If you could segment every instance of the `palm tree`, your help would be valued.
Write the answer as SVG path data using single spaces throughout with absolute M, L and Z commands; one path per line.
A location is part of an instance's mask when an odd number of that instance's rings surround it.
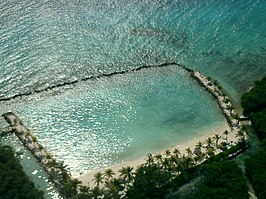
M 163 166 L 161 167 L 167 170 L 169 170 L 171 163 L 170 165 L 170 160 L 168 158 L 164 158 L 164 159 L 161 166 Z
M 47 154 L 45 158 L 46 158 L 44 163 L 46 164 L 46 165 L 50 163 L 52 159 L 52 156 L 49 154 Z
M 245 136 L 244 131 L 241 130 L 237 132 L 236 137 L 240 140 L 238 141 L 243 141 Z
M 154 163 L 154 158 L 152 154 L 150 153 L 149 152 L 148 157 L 147 164 L 149 165 L 153 163 Z
M 68 198 L 74 198 L 78 193 L 78 187 L 81 183 L 82 182 L 76 179 L 73 179 L 69 178 L 64 184 L 63 192 L 65 197 Z
M 219 134 L 215 134 L 213 138 L 214 138 L 216 147 L 218 147 L 218 142 L 221 137 Z
M 39 150 L 43 150 L 43 146 L 40 144 L 38 144 L 38 148 Z
M 189 157 L 191 157 L 193 154 L 190 148 L 189 147 L 185 149 Z
M 46 157 L 46 158 L 50 160 L 51 158 L 52 160 L 52 158 L 51 154 L 47 154 Z
M 55 159 L 53 159 L 49 162 L 49 166 L 55 168 L 59 167 L 58 166 L 58 164 Z
M 103 176 L 101 172 L 97 172 L 94 176 L 93 182 L 94 180 L 97 187 L 99 187 L 100 183 L 104 182 L 103 181 Z
M 86 194 L 88 194 L 90 190 L 89 186 L 79 185 L 79 192 L 85 195 Z
M 123 184 L 123 180 L 114 178 L 115 179 L 113 179 L 105 186 L 108 188 L 106 192 L 107 198 L 118 199 L 122 198 L 121 197 L 121 195 L 119 193 L 124 190 Z
M 63 160 L 61 163 L 60 161 L 57 165 L 56 169 L 60 170 L 59 171 L 59 175 L 58 175 L 60 178 L 60 180 L 63 184 L 67 182 L 68 180 L 69 178 L 70 180 L 70 175 L 67 169 L 67 165 L 64 165 L 64 164 Z
M 48 166 L 49 166 L 51 170 L 50 169 L 49 173 L 52 179 L 53 180 L 58 178 L 59 171 L 60 170 L 56 168 L 58 168 L 58 163 L 54 160 L 56 159 L 50 159 L 52 160 L 48 162 Z
M 211 137 L 208 137 L 206 141 L 207 147 L 211 146 L 213 143 L 213 139 L 212 141 Z
M 44 150 L 42 149 L 44 149 L 42 145 L 40 144 L 36 145 L 38 146 L 37 152 L 38 151 L 41 153 L 39 154 L 43 156 L 44 154 Z
M 31 135 L 31 138 L 33 142 L 37 142 L 37 138 L 35 136 Z
M 214 155 L 214 148 L 212 146 L 208 146 L 207 149 L 207 153 L 206 151 L 207 155 L 211 156 L 210 157 Z
M 31 136 L 32 141 L 34 145 L 34 148 L 37 142 L 37 138 L 35 136 Z
M 178 163 L 178 159 L 179 159 L 177 156 L 173 155 L 172 154 L 170 158 L 168 158 L 169 160 L 172 164 L 173 165 Z
M 223 134 L 225 135 L 225 139 L 227 143 L 228 140 L 228 135 L 229 133 L 226 129 Z
M 26 131 L 25 135 L 26 137 L 30 136 L 30 132 L 28 131 Z
M 112 184 L 111 184 L 108 189 L 106 194 L 107 196 L 107 198 L 116 199 L 120 199 L 121 197 L 119 193 L 119 191 L 117 187 Z
M 170 157 L 171 156 L 171 152 L 168 148 L 166 151 L 165 149 L 165 153 L 166 157 Z
M 173 152 L 174 154 L 177 158 L 178 158 L 180 154 L 181 154 L 179 149 L 177 147 L 176 150 L 175 148 Z
M 90 193 L 90 188 L 87 186 L 79 185 L 79 192 L 77 196 L 77 199 L 92 199 L 91 192 Z
M 68 171 L 66 170 L 61 170 L 60 174 L 59 172 L 59 176 L 60 178 L 62 183 L 64 183 L 68 181 L 69 178 L 70 180 L 70 176 Z
M 189 168 L 190 168 L 195 165 L 193 158 L 192 158 L 188 156 L 182 155 L 181 158 L 180 166 L 181 168 L 181 172 Z
M 199 163 L 203 160 L 204 160 L 206 154 L 201 151 L 198 147 L 196 147 L 194 153 L 196 156 L 194 159 L 195 163 Z
M 200 141 L 196 144 L 196 148 L 197 146 L 200 150 L 203 146 L 203 143 Z
M 162 161 L 162 155 L 160 154 L 158 154 L 154 156 L 157 161 L 160 162 Z
M 124 180 L 128 182 L 131 182 L 133 178 L 133 172 L 132 174 L 133 168 L 134 167 L 126 166 L 128 167 L 123 167 L 119 170 L 121 178 L 122 176 Z
M 123 189 L 123 180 L 120 178 L 116 179 L 118 178 L 115 178 L 111 180 L 111 184 L 116 187 L 117 187 L 118 191 L 123 191 L 124 187 Z
M 106 179 L 106 181 L 110 181 L 108 180 L 112 179 L 115 174 L 113 170 L 109 168 L 110 169 L 106 169 L 104 175 Z
M 101 188 L 98 187 L 100 186 L 95 186 L 97 187 L 94 187 L 91 191 L 94 199 L 96 199 L 103 195 L 104 194 L 104 190 Z
M 60 161 L 57 165 L 57 168 L 61 171 L 66 170 L 67 166 L 66 164 L 65 166 L 63 160 L 61 163 Z

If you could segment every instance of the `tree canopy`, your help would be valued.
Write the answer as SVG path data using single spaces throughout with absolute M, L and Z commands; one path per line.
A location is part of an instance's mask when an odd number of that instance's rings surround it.
M 265 199 L 266 197 L 266 188 L 265 190 L 266 184 L 266 139 L 264 139 L 263 143 L 262 141 L 262 146 L 260 150 L 254 154 L 249 158 L 245 161 L 246 168 L 246 172 L 249 179 L 252 184 L 255 191 L 256 195 L 258 199 Z
M 266 108 L 266 78 L 265 76 L 262 80 L 258 81 L 255 82 L 255 86 L 248 92 L 244 94 L 241 98 L 241 104 L 244 109 L 244 112 L 243 112 L 245 116 L 250 116 L 251 113 L 256 113 Z
M 263 139 L 266 138 L 266 109 L 263 109 L 263 110 L 256 113 L 252 113 L 251 115 L 252 125 L 254 129 L 255 129 L 257 133 L 259 138 Z
M 260 150 L 252 154 L 251 157 L 245 160 L 246 172 L 247 176 L 251 183 L 255 191 L 255 193 L 258 199 L 262 199 L 266 198 L 266 188 L 265 190 L 266 184 L 266 76 L 261 80 L 255 82 L 255 86 L 248 92 L 242 96 L 242 105 L 244 109 L 243 114 L 249 117 L 252 123 L 252 126 L 257 133 L 258 137 L 262 140 L 262 142 Z
M 164 195 L 167 191 L 167 185 L 171 177 L 171 175 L 165 170 L 164 169 L 160 168 L 158 164 L 152 164 L 148 165 L 142 165 L 137 169 L 133 184 L 133 186 L 131 186 L 127 192 L 126 198 L 135 199 L 143 198 L 144 199 L 158 199 L 163 198 Z
M 28 176 L 24 173 L 23 169 L 19 162 L 19 159 L 15 156 L 15 152 L 12 148 L 8 146 L 4 146 L 0 145 L 0 198 L 3 199 L 30 199 L 28 198 L 35 199 L 42 199 L 43 197 L 43 192 L 38 190 L 30 180 Z
M 252 123 L 253 128 L 254 128 L 258 135 L 260 139 L 262 139 L 266 138 L 266 78 L 265 76 L 262 80 L 258 81 L 255 82 L 255 86 L 248 92 L 243 95 L 241 99 L 241 104 L 244 110 L 243 111 L 244 115 L 249 117 Z
M 242 172 L 234 161 L 220 161 L 222 162 L 217 162 L 210 164 L 204 165 L 202 168 L 202 176 L 203 180 L 196 189 L 193 195 L 192 193 L 189 198 L 214 198 L 218 199 L 229 198 L 236 198 L 249 199 L 247 184 Z
M 165 198 L 170 199 L 180 198 L 184 199 L 205 198 L 214 198 L 221 199 L 225 198 L 244 199 L 249 199 L 247 183 L 245 178 L 241 170 L 234 161 L 224 160 L 226 161 L 213 162 L 205 164 L 199 165 L 178 176 L 174 179 L 172 184 L 169 190 L 171 190 Z

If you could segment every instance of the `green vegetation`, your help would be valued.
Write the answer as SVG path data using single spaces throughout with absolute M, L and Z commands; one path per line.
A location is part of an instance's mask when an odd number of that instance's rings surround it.
M 248 190 L 247 184 L 242 172 L 238 167 L 236 163 L 232 161 L 222 161 L 220 162 L 215 162 L 211 164 L 203 165 L 201 172 L 202 174 L 201 178 L 203 178 L 202 183 L 200 183 L 195 192 L 193 198 L 214 198 L 218 199 L 229 198 L 241 198 L 243 199 L 248 198 L 247 188 Z
M 132 187 L 131 185 L 128 191 L 127 190 L 126 198 L 136 199 L 143 198 L 143 199 L 148 198 L 154 198 L 154 199 L 158 198 L 163 198 L 169 187 L 169 183 L 172 177 L 172 175 L 166 170 L 168 169 L 163 169 L 160 164 L 151 164 L 147 165 L 142 165 L 137 169 L 134 180 Z
M 221 161 L 219 162 L 214 162 L 210 164 L 205 164 L 201 165 L 194 169 L 194 171 L 187 174 L 178 176 L 175 181 L 177 186 L 174 193 L 170 194 L 167 198 L 171 199 L 178 198 L 186 199 L 203 198 L 215 198 L 219 199 L 230 198 L 236 198 L 249 199 L 247 184 L 242 172 L 234 161 Z M 182 184 L 182 179 L 190 179 L 184 184 Z
M 261 149 L 245 161 L 246 167 L 246 172 L 249 179 L 252 184 L 255 191 L 258 199 L 265 199 L 266 197 L 266 188 L 265 190 L 266 184 L 266 138 L 262 143 Z
M 248 189 L 246 180 L 241 170 L 240 170 L 235 162 L 226 160 L 220 161 L 226 155 L 222 155 L 216 158 L 213 156 L 203 163 L 203 164 L 196 166 L 195 158 L 189 155 L 178 158 L 173 154 L 170 154 L 170 156 L 162 158 L 159 162 L 153 161 L 149 161 L 145 164 L 140 166 L 136 171 L 133 183 L 128 190 L 125 198 L 132 199 L 142 198 L 146 199 L 161 198 L 182 198 L 186 199 L 201 198 L 228 198 L 243 199 L 248 198 Z M 236 152 L 239 148 L 245 145 L 240 144 L 229 151 Z M 228 154 L 228 150 L 221 154 Z
M 266 137 L 266 108 L 258 112 L 254 113 L 251 114 L 251 119 L 253 128 L 255 129 L 260 139 L 265 139 Z
M 120 175 L 116 178 L 112 169 L 108 169 L 103 173 L 99 172 L 95 174 L 94 179 L 95 187 L 84 186 L 77 180 L 73 180 L 66 171 L 66 167 L 63 163 L 54 165 L 60 170 L 59 180 L 62 185 L 59 189 L 62 195 L 68 198 L 81 199 L 87 199 L 100 197 L 117 199 L 121 198 L 134 199 L 156 199 L 164 198 L 168 199 L 177 198 L 191 199 L 194 198 L 223 198 L 248 199 L 248 189 L 246 179 L 242 172 L 234 161 L 228 160 L 222 160 L 242 149 L 246 147 L 245 143 L 241 142 L 237 145 L 226 150 L 222 153 L 215 156 L 213 155 L 209 156 L 208 160 L 198 165 L 203 159 L 202 158 L 208 156 L 208 148 L 211 147 L 215 148 L 215 140 L 208 139 L 205 144 L 199 142 L 196 147 L 200 153 L 187 149 L 187 155 L 181 155 L 178 149 L 172 151 L 166 150 L 164 154 L 153 155 L 149 154 L 146 163 L 139 166 L 134 173 L 132 167 L 124 167 L 119 171 Z
M 4 146 L 0 145 L 0 198 L 3 199 L 39 199 L 43 198 L 43 192 L 36 189 L 34 186 L 33 182 L 30 181 L 28 177 L 24 172 L 22 167 L 19 162 L 19 159 L 15 156 L 15 152 L 12 148 L 8 146 Z
M 77 196 L 78 194 L 79 186 L 81 183 L 81 182 L 75 179 L 72 179 L 69 171 L 66 164 L 65 166 L 63 162 L 56 162 L 53 158 L 52 161 L 49 163 L 48 168 L 51 169 L 50 175 L 51 181 L 53 181 L 58 190 L 60 194 L 66 198 L 73 198 Z
M 243 199 L 248 198 L 248 194 L 247 184 L 241 170 L 237 167 L 236 163 L 227 160 L 221 161 L 223 159 L 231 158 L 228 156 L 246 148 L 246 142 L 242 140 L 236 146 L 226 149 L 228 144 L 225 140 L 223 153 L 216 156 L 212 152 L 221 146 L 216 142 L 222 137 L 216 134 L 213 138 L 208 138 L 205 143 L 199 142 L 193 152 L 189 147 L 186 150 L 187 155 L 181 155 L 179 150 L 175 149 L 173 152 L 166 150 L 164 154 L 153 155 L 149 154 L 146 162 L 138 167 L 134 173 L 132 167 L 124 167 L 119 170 L 120 175 L 116 177 L 111 169 L 107 169 L 104 173 L 99 172 L 94 175 L 94 187 L 83 186 L 80 181 L 71 179 L 70 175 L 66 167 L 63 163 L 59 163 L 53 162 L 53 167 L 57 174 L 54 181 L 57 181 L 58 189 L 62 195 L 67 198 L 80 199 L 87 199 L 100 197 L 105 198 L 112 198 L 117 199 L 121 198 L 136 199 L 177 198 L 199 198 L 199 196 L 207 198 L 217 198 L 216 194 L 225 198 L 230 198 Z M 197 181 L 197 190 L 190 185 Z M 206 157 L 208 160 L 201 164 Z M 183 192 L 183 187 L 187 187 Z
M 244 158 L 248 157 L 243 168 L 248 178 L 246 178 L 244 174 L 233 159 L 248 148 L 250 143 L 245 139 L 245 132 L 252 127 L 244 126 L 237 134 L 239 142 L 233 147 L 227 138 L 229 132 L 225 131 L 223 136 L 217 134 L 213 137 L 209 137 L 205 142 L 198 142 L 194 149 L 186 148 L 186 155 L 181 155 L 179 149 L 175 149 L 173 152 L 166 150 L 164 154 L 159 154 L 155 155 L 149 154 L 146 162 L 138 167 L 133 173 L 133 167 L 124 167 L 119 170 L 119 176 L 116 176 L 112 170 L 108 169 L 103 173 L 99 172 L 95 174 L 94 179 L 95 187 L 83 186 L 79 180 L 72 179 L 66 165 L 63 162 L 57 163 L 53 158 L 48 167 L 51 171 L 51 178 L 55 183 L 61 195 L 66 198 L 75 199 L 105 198 L 116 199 L 122 198 L 129 199 L 170 199 L 179 198 L 183 199 L 206 198 L 216 198 L 249 199 L 247 180 L 251 183 L 255 191 L 256 196 L 260 199 L 266 198 L 266 138 L 266 105 L 266 77 L 264 79 L 255 83 L 255 87 L 248 93 L 243 95 L 242 100 L 242 104 L 245 116 L 249 117 L 252 123 L 252 126 L 262 140 L 261 149 L 254 151 L 249 151 Z M 15 191 L 5 184 L 10 181 L 12 184 L 12 188 L 29 185 L 31 183 L 13 183 L 17 180 L 5 180 L 5 176 L 20 176 L 11 172 L 7 175 L 6 169 L 2 167 L 2 162 L 9 161 L 8 168 L 12 169 L 13 162 L 19 162 L 16 158 L 13 160 L 6 155 L 1 155 L 12 149 L 4 147 L 0 154 L 0 164 L 1 182 L 3 178 L 5 183 L 0 184 L 0 196 L 8 190 L 20 194 L 24 193 L 31 194 L 40 194 L 36 197 L 31 195 L 27 198 L 42 198 L 42 193 L 34 189 L 26 187 L 21 191 Z M 217 155 L 213 153 L 218 149 L 223 151 Z M 17 198 L 9 195 L 5 198 Z
M 266 87 L 266 78 L 265 76 L 262 80 L 258 81 L 255 82 L 255 86 L 247 93 L 242 96 L 241 100 L 241 104 L 244 109 L 243 114 L 244 112 L 244 115 L 250 118 L 253 127 L 258 134 L 258 135 L 261 140 L 265 138 L 266 138 Z
M 256 81 L 254 87 L 247 93 L 242 96 L 242 105 L 244 109 L 244 114 L 249 117 L 252 123 L 252 126 L 256 132 L 258 136 L 262 141 L 259 150 L 251 154 L 251 156 L 245 160 L 246 172 L 247 176 L 251 183 L 255 191 L 256 195 L 258 199 L 262 199 L 266 198 L 266 188 L 265 190 L 266 184 L 266 147 L 266 76 L 260 81 Z

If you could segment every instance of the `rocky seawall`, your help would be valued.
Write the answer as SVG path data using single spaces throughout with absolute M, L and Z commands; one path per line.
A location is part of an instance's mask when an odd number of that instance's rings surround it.
M 13 113 L 12 112 L 8 112 L 3 114 L 2 115 L 6 121 L 6 122 L 10 125 L 1 129 L 0 130 L 1 133 L 15 133 L 15 134 L 21 142 L 33 155 L 38 161 L 41 165 L 46 171 L 50 177 L 51 181 L 54 183 L 57 188 L 62 188 L 61 177 L 65 174 L 67 178 L 70 178 L 70 174 L 69 172 L 63 164 L 63 162 L 57 162 L 52 156 L 52 155 L 47 152 L 43 146 L 39 143 L 37 139 L 23 123 L 19 117 Z
M 50 176 L 52 181 L 59 190 L 64 190 L 64 185 L 71 180 L 71 174 L 67 169 L 63 162 L 57 162 L 45 149 L 37 140 L 36 138 L 23 123 L 19 117 L 12 112 L 8 112 L 3 114 L 2 115 L 6 121 L 10 125 L 1 129 L 0 130 L 1 133 L 6 133 L 11 132 L 15 133 L 18 138 L 21 142 L 34 156 Z M 228 97 L 224 93 L 218 84 L 197 71 L 192 70 L 174 62 L 168 62 L 156 67 L 164 67 L 172 65 L 175 65 L 182 68 L 188 72 L 191 77 L 196 81 L 212 95 L 217 102 L 220 108 L 230 127 L 231 131 L 230 133 L 235 134 L 236 138 L 239 132 L 242 132 L 242 140 L 246 141 L 246 146 L 242 149 L 229 155 L 225 158 L 232 158 L 238 155 L 247 149 L 249 145 L 249 140 L 244 130 L 243 132 L 242 126 L 240 122 L 240 118 L 234 111 L 234 109 Z M 105 76 L 111 76 L 117 74 L 123 74 L 129 71 L 125 71 L 123 72 L 108 74 Z M 155 67 L 153 66 L 145 66 L 133 70 L 140 70 L 146 68 Z M 19 96 L 15 96 L 11 99 L 18 97 Z M 67 84 L 74 84 L 73 82 Z
M 36 93 L 40 93 L 54 89 L 62 87 L 69 85 L 73 85 L 78 83 L 79 82 L 83 82 L 92 79 L 97 79 L 103 77 L 110 77 L 116 75 L 128 73 L 141 70 L 143 69 L 152 68 L 165 67 L 169 66 L 174 65 L 178 66 L 183 67 L 182 65 L 177 63 L 178 62 L 166 62 L 156 65 L 144 65 L 136 68 L 125 70 L 112 72 L 110 73 L 105 73 L 95 76 L 92 75 L 87 77 L 82 78 L 82 79 L 65 82 L 64 82 L 54 85 L 49 86 L 45 88 L 41 89 L 34 90 L 30 92 L 21 93 L 10 96 L 4 98 L 0 98 L 0 102 L 3 101 L 7 101 L 18 98 L 26 96 L 29 96 Z

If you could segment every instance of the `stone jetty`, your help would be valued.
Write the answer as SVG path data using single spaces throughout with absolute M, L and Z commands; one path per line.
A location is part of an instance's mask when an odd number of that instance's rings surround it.
M 28 150 L 39 160 L 41 164 L 45 165 L 49 163 L 51 161 L 47 156 L 49 157 L 49 154 L 47 153 L 42 145 L 38 143 L 36 137 L 31 134 L 29 130 L 22 122 L 18 116 L 11 112 L 9 112 L 7 113 L 1 114 L 9 125 L 8 127 L 2 128 L 6 131 L 4 132 L 14 132 L 19 139 Z
M 45 88 L 35 90 L 23 93 L 16 94 L 12 96 L 1 98 L 0 97 L 0 101 L 7 101 L 22 97 L 32 95 L 36 93 L 40 93 L 45 92 L 51 90 L 69 85 L 73 85 L 78 83 L 79 82 L 83 82 L 92 79 L 98 79 L 104 77 L 109 77 L 117 75 L 119 75 L 136 71 L 139 71 L 143 69 L 152 68 L 168 67 L 169 66 L 174 65 L 178 66 L 183 67 L 182 65 L 175 62 L 163 62 L 165 63 L 160 63 L 156 65 L 145 65 L 130 69 L 126 70 L 116 71 L 108 73 L 104 73 L 97 75 L 92 75 L 85 77 L 82 78 L 78 80 L 68 81 L 49 86 Z
M 241 135 L 241 136 L 246 142 L 249 145 L 250 142 L 246 132 L 242 129 L 241 121 L 241 117 L 238 116 L 235 112 L 232 104 L 230 101 L 229 97 L 225 95 L 221 88 L 216 81 L 212 81 L 211 79 L 204 76 L 204 75 L 197 71 L 191 70 L 189 69 L 188 71 L 193 79 L 194 79 L 204 88 L 213 96 L 219 106 L 231 129 L 232 133 L 235 133 L 236 138 L 237 137 L 239 132 L 243 132 L 239 134 Z
M 23 123 L 18 116 L 11 112 L 2 114 L 2 115 L 6 121 L 9 125 L 9 126 L 0 129 L 0 133 L 5 133 L 12 132 L 16 134 L 16 135 L 23 144 L 35 157 L 47 172 L 50 176 L 56 187 L 60 190 L 64 189 L 65 182 L 71 180 L 70 175 L 68 171 L 65 167 L 62 162 L 58 162 L 54 159 L 52 157 L 37 140 L 35 136 L 32 135 L 27 127 Z M 190 69 L 182 65 L 178 64 L 174 62 L 168 62 L 155 67 L 166 67 L 170 65 L 175 65 L 187 71 L 194 80 L 195 80 L 213 96 L 217 102 L 231 129 L 231 132 L 237 136 L 239 132 L 243 132 L 242 133 L 241 139 L 244 139 L 246 144 L 246 148 L 240 150 L 232 154 L 227 158 L 232 158 L 238 155 L 248 148 L 249 144 L 249 140 L 246 133 L 243 130 L 240 122 L 241 118 L 234 111 L 234 109 L 229 99 L 217 84 L 199 72 Z M 98 78 L 102 76 L 111 76 L 117 74 L 122 74 L 130 71 L 123 71 L 121 72 L 116 72 L 99 76 Z M 156 66 L 143 66 L 138 68 L 132 69 L 130 72 L 141 70 L 141 69 L 154 67 Z M 14 97 L 4 99 L 0 99 L 0 101 L 4 101 L 16 98 L 18 96 L 12 96 Z M 85 81 L 92 78 L 91 77 L 81 80 Z M 20 96 L 27 95 L 29 94 L 21 94 Z M 70 82 L 69 84 L 73 84 L 76 82 Z M 59 87 L 64 85 L 59 85 Z
M 232 130 L 235 128 L 240 129 L 241 127 L 241 125 L 238 119 L 237 120 L 237 115 L 234 111 L 232 104 L 229 99 L 223 92 L 219 87 L 218 85 L 217 85 L 209 79 L 204 76 L 199 72 L 197 71 L 193 71 L 191 74 L 192 77 L 201 85 L 215 98 L 225 117 L 229 125 L 232 129 Z
M 15 133 L 15 134 L 21 142 L 33 155 L 47 172 L 53 182 L 54 182 L 55 186 L 60 188 L 62 186 L 60 180 L 61 177 L 63 173 L 66 174 L 70 173 L 66 170 L 64 165 L 60 162 L 55 162 L 57 161 L 51 157 L 53 156 L 49 154 L 42 145 L 38 142 L 36 137 L 30 133 L 29 129 L 26 127 L 18 116 L 11 112 L 9 112 L 7 113 L 2 114 L 3 117 L 9 125 L 9 126 L 0 129 L 1 134 L 2 133 Z

